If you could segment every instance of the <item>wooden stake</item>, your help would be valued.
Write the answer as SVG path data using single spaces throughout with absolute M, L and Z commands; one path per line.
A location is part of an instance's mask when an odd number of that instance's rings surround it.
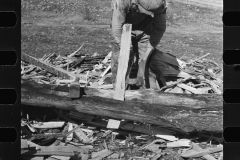
M 118 61 L 118 68 L 116 80 L 115 91 L 114 95 L 114 99 L 120 100 L 124 101 L 125 91 L 126 86 L 125 88 L 126 73 L 127 73 L 129 57 L 130 53 L 131 35 L 132 25 L 130 24 L 127 24 L 123 25 L 123 30 L 121 40 L 121 46 L 120 53 Z

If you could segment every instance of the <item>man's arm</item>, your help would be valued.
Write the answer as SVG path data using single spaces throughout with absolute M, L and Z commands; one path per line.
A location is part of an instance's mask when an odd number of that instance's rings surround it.
M 122 26 L 124 25 L 126 17 L 126 12 L 130 2 L 128 1 L 130 0 L 112 0 L 112 8 L 113 12 L 112 17 L 112 29 L 113 35 L 117 43 L 120 45 L 121 41 L 122 30 Z

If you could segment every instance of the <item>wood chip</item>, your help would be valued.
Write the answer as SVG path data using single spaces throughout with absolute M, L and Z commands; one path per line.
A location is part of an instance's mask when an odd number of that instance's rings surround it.
M 202 88 L 198 88 L 198 89 L 202 94 L 206 94 L 213 88 L 208 87 L 204 87 Z
M 112 51 L 110 52 L 109 53 L 104 59 L 102 62 L 104 64 L 106 64 L 111 57 L 112 55 Z
M 201 94 L 203 93 L 198 90 L 194 88 L 184 84 L 177 84 L 178 87 L 182 88 L 191 92 L 195 94 Z
M 66 57 L 72 57 L 78 53 L 81 49 L 83 47 L 84 43 L 76 50 L 76 51 Z
M 93 152 L 91 156 L 92 158 L 92 159 L 96 160 L 100 160 L 106 157 L 107 157 L 113 153 L 112 151 L 105 149 L 103 150 L 102 150 L 98 152 Z
M 70 141 L 73 139 L 73 133 L 70 133 L 67 137 L 68 138 L 65 140 Z M 68 132 L 72 131 L 73 129 L 73 124 L 72 123 L 68 123 L 69 125 Z
M 186 152 L 181 154 L 182 157 L 187 157 L 185 158 L 190 157 L 200 157 L 210 154 L 208 153 L 213 153 L 222 151 L 223 149 L 223 147 L 215 147 L 217 148 L 202 149 L 201 151 L 197 151 L 192 149 L 187 151 Z
M 91 141 L 82 130 L 80 127 L 76 130 L 75 130 L 74 134 L 75 132 L 75 134 L 78 138 L 78 139 L 84 143 L 90 143 Z
M 190 63 L 185 63 L 188 65 L 189 65 L 195 62 L 204 58 L 209 55 L 211 54 L 209 53 L 206 54 L 194 60 L 189 62 Z
M 167 92 L 172 93 L 183 93 L 183 90 L 179 87 L 176 86 L 176 87 L 172 89 L 169 91 Z
M 32 124 L 31 126 L 35 128 L 61 128 L 63 126 L 65 122 L 41 122 L 43 123 Z
M 107 72 L 111 69 L 111 65 L 109 65 L 100 76 L 101 78 L 105 76 Z
M 196 143 L 192 143 L 193 149 L 196 151 L 202 151 L 203 149 L 197 144 Z M 204 158 L 208 160 L 216 160 L 214 157 L 208 154 L 207 155 L 203 155 Z

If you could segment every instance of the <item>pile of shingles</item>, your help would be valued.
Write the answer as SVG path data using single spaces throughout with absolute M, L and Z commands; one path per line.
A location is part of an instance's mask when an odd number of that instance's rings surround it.
M 75 75 L 81 77 L 79 81 L 81 85 L 95 88 L 112 89 L 113 87 L 111 77 L 111 67 L 110 62 L 111 52 L 106 56 L 101 56 L 96 53 L 91 56 L 81 54 L 77 54 L 81 48 L 81 46 L 78 50 L 71 54 L 64 56 L 54 54 L 44 55 L 39 61 L 44 64 L 52 67 L 59 68 L 68 74 L 74 75 L 71 77 L 67 78 L 57 75 L 52 72 L 48 70 L 43 69 L 40 65 L 36 64 L 32 64 L 26 60 L 22 60 L 21 66 L 22 72 L 21 70 L 22 79 L 29 80 L 34 80 L 39 83 L 50 84 L 64 85 L 69 84 L 74 81 L 74 76 Z M 221 67 L 213 61 L 205 58 L 209 53 L 205 55 L 188 62 L 185 62 L 175 58 L 178 63 L 174 66 L 168 62 L 162 62 L 168 67 L 175 69 L 179 72 L 178 75 L 171 75 L 170 78 L 166 75 L 167 82 L 167 86 L 160 89 L 161 91 L 173 93 L 196 94 L 207 94 L 211 93 L 218 94 L 222 94 L 222 90 L 223 82 L 218 76 L 222 71 Z
M 81 121 L 77 121 L 65 115 L 60 111 L 54 111 L 57 113 L 58 117 L 49 121 L 46 120 L 46 115 L 42 117 L 38 114 L 37 116 L 25 114 L 22 114 L 21 125 L 21 159 L 26 160 L 86 160 L 90 159 L 99 160 L 105 159 L 106 160 L 118 160 L 122 159 L 131 160 L 158 160 L 156 159 L 163 160 L 199 160 L 203 159 L 212 160 L 223 160 L 223 152 L 222 139 L 209 135 L 205 141 L 199 140 L 203 137 L 200 134 L 194 137 L 181 138 L 171 135 L 155 134 L 143 134 L 141 130 L 137 132 L 127 132 L 123 130 L 118 130 L 118 124 L 111 119 L 105 120 L 107 124 L 107 127 L 96 127 L 89 125 L 84 125 Z M 132 124 L 134 128 L 140 126 L 137 124 Z M 150 126 L 148 132 L 152 132 Z

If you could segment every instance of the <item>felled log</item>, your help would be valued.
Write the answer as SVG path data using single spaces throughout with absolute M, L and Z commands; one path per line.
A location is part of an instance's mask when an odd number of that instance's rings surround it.
M 67 87 L 62 87 L 61 91 L 53 90 L 59 87 L 52 88 L 47 85 L 37 85 L 36 83 L 22 82 L 21 93 L 22 97 L 21 99 L 22 105 L 36 106 L 41 107 L 51 107 L 70 110 L 90 114 L 110 117 L 114 119 L 123 119 L 154 124 L 159 125 L 164 127 L 177 128 L 187 132 L 190 132 L 194 130 L 202 130 L 216 132 L 222 132 L 223 128 L 223 118 L 222 97 L 219 95 L 210 94 L 193 95 L 166 93 L 150 90 L 136 91 L 126 91 L 126 101 L 119 101 L 111 98 L 113 91 L 105 91 L 98 89 L 90 89 L 86 90 L 87 95 L 82 96 L 80 99 L 73 100 L 69 99 Z M 46 89 L 47 87 L 52 89 Z
M 150 90 L 127 90 L 125 94 L 125 100 L 128 101 L 136 101 L 151 104 L 165 105 L 167 106 L 186 107 L 192 109 L 203 109 L 210 110 L 208 109 L 218 110 L 222 110 L 222 96 L 217 94 L 200 94 L 202 95 L 195 94 L 191 95 L 185 94 L 163 93 L 165 92 Z M 81 88 L 83 93 L 81 94 L 86 94 L 90 96 L 94 96 L 107 98 L 111 99 L 113 98 L 114 90 L 108 90 L 93 88 L 84 88 L 86 89 Z M 69 92 L 69 88 L 66 86 L 53 85 L 39 84 L 33 81 L 28 81 L 30 82 L 25 82 L 21 83 L 24 85 L 27 84 L 33 86 L 37 88 L 42 88 L 56 91 L 65 92 Z

